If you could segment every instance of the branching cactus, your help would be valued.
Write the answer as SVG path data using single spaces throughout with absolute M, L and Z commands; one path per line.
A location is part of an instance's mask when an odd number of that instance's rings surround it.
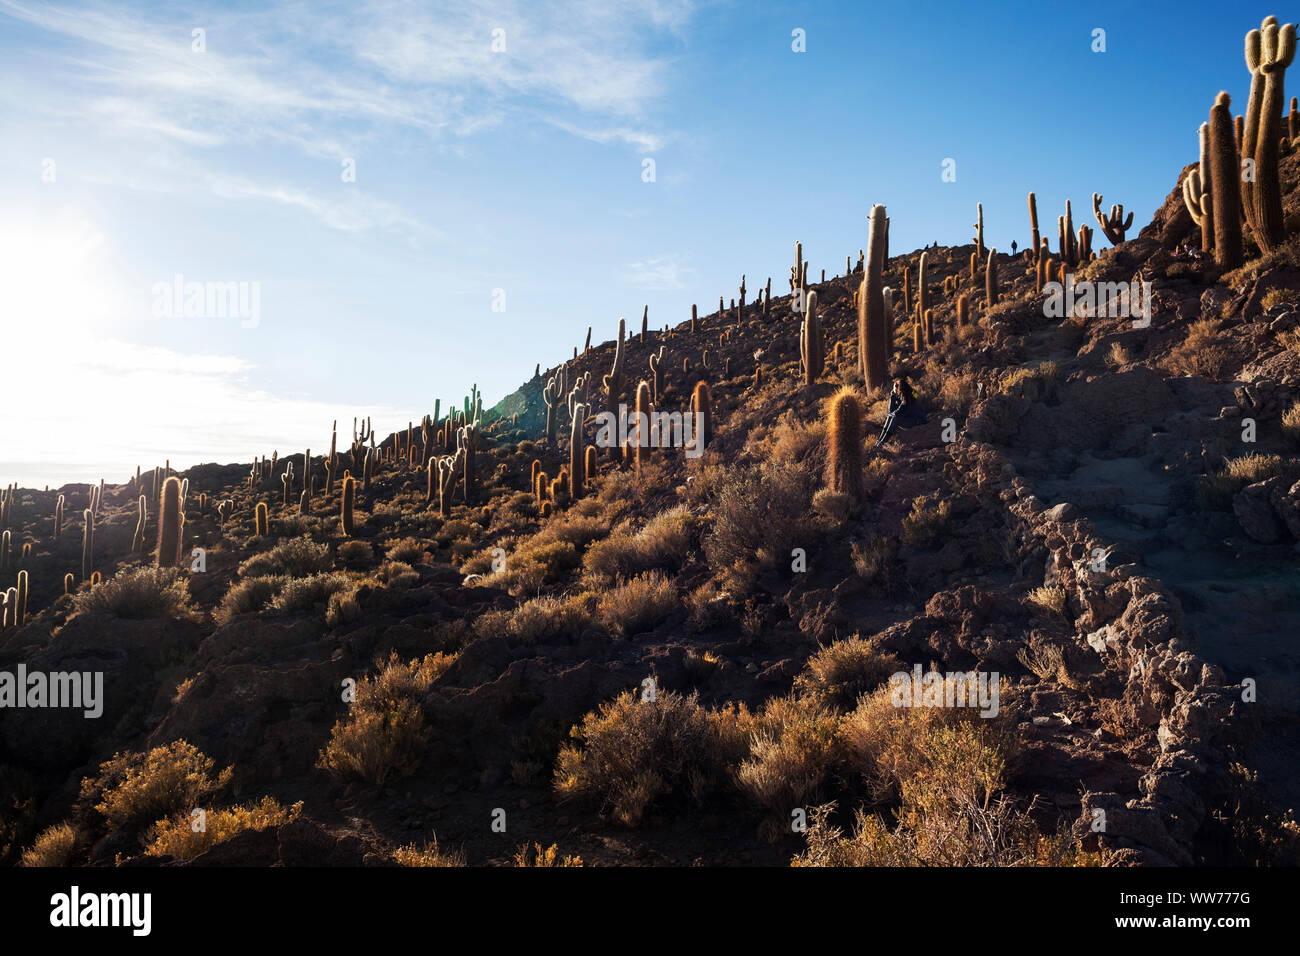
M 641 474 L 643 462 L 649 457 L 649 423 L 653 410 L 651 401 L 650 386 L 645 380 L 641 380 L 637 387 L 635 403 L 636 423 L 635 447 L 634 452 L 635 472 L 638 478 Z
M 1133 219 L 1133 213 L 1129 212 L 1126 219 L 1124 215 L 1124 209 L 1122 205 L 1112 205 L 1109 214 L 1104 216 L 1101 210 L 1102 194 L 1093 193 L 1093 208 L 1095 216 L 1107 239 L 1112 245 L 1119 245 L 1125 241 L 1125 234 L 1132 225 Z
M 623 343 L 625 335 L 625 321 L 620 317 L 619 324 L 619 332 L 612 369 L 610 373 L 605 376 L 603 382 L 606 394 L 606 408 L 617 421 L 619 411 L 619 406 L 622 400 L 626 383 L 623 367 L 624 363 L 624 354 Z M 618 459 L 619 451 L 615 443 L 611 443 L 610 452 L 610 458 Z
M 1264 84 L 1254 156 L 1255 162 L 1255 182 L 1252 194 L 1256 239 L 1262 251 L 1271 251 L 1282 243 L 1285 237 L 1279 170 L 1279 148 L 1281 115 L 1285 101 L 1284 88 L 1285 72 L 1294 59 L 1296 46 L 1296 27 L 1289 23 L 1279 27 L 1274 17 L 1262 26 L 1258 72 L 1263 74 Z M 1216 123 L 1212 110 L 1211 129 L 1211 154 L 1215 156 Z M 1215 211 L 1223 212 L 1216 202 Z M 1219 234 L 1216 223 L 1216 240 Z
M 662 345 L 657 353 L 652 353 L 649 358 L 649 368 L 651 372 L 651 382 L 654 402 L 660 402 L 662 393 L 662 378 L 664 349 Z
M 812 385 L 823 374 L 825 359 L 824 342 L 820 319 L 817 310 L 817 292 L 809 291 L 806 302 L 807 310 L 800 332 L 800 346 L 805 385 Z
M 886 379 L 888 348 L 885 338 L 885 324 L 883 294 L 884 234 L 885 206 L 876 204 L 871 211 L 866 266 L 859 293 L 858 330 L 860 369 L 868 391 L 883 388 Z
M 545 443 L 548 448 L 554 448 L 556 440 L 556 429 L 557 423 L 556 406 L 558 402 L 558 395 L 556 379 L 552 377 L 547 383 L 543 390 L 542 397 L 546 408 Z

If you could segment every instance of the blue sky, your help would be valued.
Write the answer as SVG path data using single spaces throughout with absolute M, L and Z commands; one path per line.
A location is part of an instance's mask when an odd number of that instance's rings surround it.
M 695 301 L 707 312 L 747 274 L 751 299 L 768 275 L 782 293 L 796 238 L 816 271 L 836 272 L 864 243 L 870 204 L 888 205 L 893 250 L 969 241 L 977 201 L 984 204 L 987 243 L 1028 242 L 1027 190 L 1037 191 L 1041 226 L 1055 244 L 1055 218 L 1071 198 L 1077 222 L 1090 221 L 1092 191 L 1135 212 L 1135 231 L 1171 189 L 1218 90 L 1228 89 L 1239 112 L 1248 86 L 1241 39 L 1272 8 L 1247 4 L 768 4 L 641 0 L 554 4 L 524 0 L 411 3 L 66 4 L 0 0 L 0 286 L 6 290 L 8 337 L 30 360 L 1 381 L 0 398 L 25 440 L 0 451 L 0 480 L 38 484 L 116 476 L 140 463 L 249 460 L 256 453 L 327 445 L 330 419 L 370 413 L 383 433 L 479 384 L 488 405 L 580 344 L 590 323 L 599 343 L 649 304 L 652 324 L 683 321 Z M 187 281 L 257 284 L 260 319 L 155 317 L 156 287 L 181 273 Z M 70 451 L 69 434 L 86 432 L 88 417 L 96 434 Z M 1093 29 L 1106 30 L 1106 53 L 1091 52 Z M 956 160 L 956 182 L 940 181 L 944 159 Z M 791 50 L 793 29 L 806 31 L 806 53 Z M 655 160 L 654 182 L 643 181 L 644 159 Z M 505 52 L 493 51 L 494 30 L 504 30 Z M 505 312 L 492 311 L 496 289 L 504 290 Z M 343 179 L 344 161 L 355 161 L 355 183 Z

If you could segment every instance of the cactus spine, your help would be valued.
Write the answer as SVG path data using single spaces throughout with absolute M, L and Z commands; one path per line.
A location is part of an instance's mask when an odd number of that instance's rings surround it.
M 886 212 L 884 205 L 876 204 L 871 211 L 866 266 L 859 291 L 858 330 L 860 370 L 868 391 L 883 388 L 887 369 L 887 344 L 885 340 L 885 324 L 883 294 L 883 237 Z

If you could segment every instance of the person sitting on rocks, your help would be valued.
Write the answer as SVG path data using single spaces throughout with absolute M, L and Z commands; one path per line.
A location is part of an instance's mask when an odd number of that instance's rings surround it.
M 888 413 L 880 436 L 872 447 L 877 449 L 890 439 L 896 427 L 910 427 L 926 423 L 926 416 L 917 399 L 906 374 L 900 374 L 893 382 L 890 397 Z

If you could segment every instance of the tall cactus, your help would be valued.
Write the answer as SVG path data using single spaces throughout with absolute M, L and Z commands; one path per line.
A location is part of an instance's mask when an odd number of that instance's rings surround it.
M 179 480 L 174 476 L 166 479 L 163 486 L 159 515 L 159 524 L 156 563 L 158 567 L 174 567 L 180 559 L 182 510 L 181 503 L 181 485 Z M 143 510 L 140 517 L 143 521 Z
M 698 380 L 692 394 L 691 406 L 697 445 L 702 450 L 706 449 L 712 439 L 713 417 L 713 405 L 710 386 L 706 380 Z
M 606 395 L 606 409 L 617 421 L 626 381 L 623 370 L 624 360 L 623 344 L 626 331 L 625 319 L 620 318 L 618 335 L 612 369 L 603 379 Z M 610 457 L 616 459 L 620 455 L 616 443 L 611 443 L 609 451 Z
M 143 550 L 145 533 L 147 518 L 147 497 L 141 493 L 138 500 L 138 517 L 136 529 L 133 535 L 132 544 L 131 548 L 132 552 L 139 552 Z
M 1209 123 L 1211 176 L 1215 258 L 1217 266 L 1226 270 L 1238 268 L 1243 262 L 1243 239 L 1239 213 L 1241 206 L 1239 171 L 1229 96 L 1226 92 L 1220 92 L 1211 110 Z M 1261 228 L 1267 229 L 1261 216 Z M 1294 30 L 1291 40 L 1294 46 Z
M 93 557 L 95 525 L 93 512 L 89 509 L 85 509 L 83 513 L 83 522 L 82 575 L 83 580 L 89 580 L 91 576 Z
M 341 509 L 341 521 L 343 533 L 349 537 L 353 537 L 355 530 L 355 514 L 356 482 L 349 472 L 344 474 Z
M 974 225 L 976 232 L 976 249 L 979 256 L 983 257 L 986 251 L 984 243 L 984 227 L 982 203 L 977 203 L 977 219 Z
M 863 453 L 863 413 L 858 397 L 852 388 L 846 386 L 834 395 L 829 405 L 827 428 L 828 439 L 826 484 L 831 491 L 846 495 L 855 503 L 861 500 L 864 488 Z
M 569 487 L 570 498 L 576 501 L 583 496 L 587 479 L 587 465 L 595 466 L 594 456 L 589 458 L 587 452 L 594 451 L 594 447 L 590 449 L 585 448 L 585 434 L 584 425 L 588 407 L 582 403 L 575 403 L 573 407 L 573 417 L 570 442 Z
M 999 295 L 997 269 L 995 261 L 996 249 L 990 249 L 987 258 L 985 278 L 985 284 L 986 300 L 985 304 L 986 312 L 997 304 Z
M 1040 236 L 1035 192 L 1031 191 L 1028 194 L 1028 204 L 1031 223 L 1032 241 L 1031 250 L 1037 260 L 1040 253 Z
M 866 265 L 859 292 L 858 327 L 860 370 L 867 389 L 872 391 L 883 387 L 886 379 L 888 348 L 885 338 L 885 322 L 883 297 L 884 237 L 884 225 L 886 210 L 883 205 L 877 204 L 871 210 Z
M 1279 171 L 1279 147 L 1281 115 L 1285 101 L 1284 86 L 1285 72 L 1294 59 L 1296 46 L 1296 27 L 1289 23 L 1279 28 L 1274 18 L 1262 28 L 1258 71 L 1264 75 L 1264 88 L 1254 153 L 1256 182 L 1252 191 L 1257 241 L 1264 252 L 1270 251 L 1282 243 L 1285 238 Z
M 649 383 L 642 379 L 637 386 L 635 404 L 636 425 L 635 448 L 634 452 L 635 474 L 640 477 L 643 463 L 649 456 L 649 426 L 652 409 Z
M 825 359 L 824 342 L 820 318 L 817 311 L 817 294 L 815 290 L 808 293 L 806 315 L 800 330 L 800 345 L 805 385 L 812 385 L 820 377 L 824 370 Z

